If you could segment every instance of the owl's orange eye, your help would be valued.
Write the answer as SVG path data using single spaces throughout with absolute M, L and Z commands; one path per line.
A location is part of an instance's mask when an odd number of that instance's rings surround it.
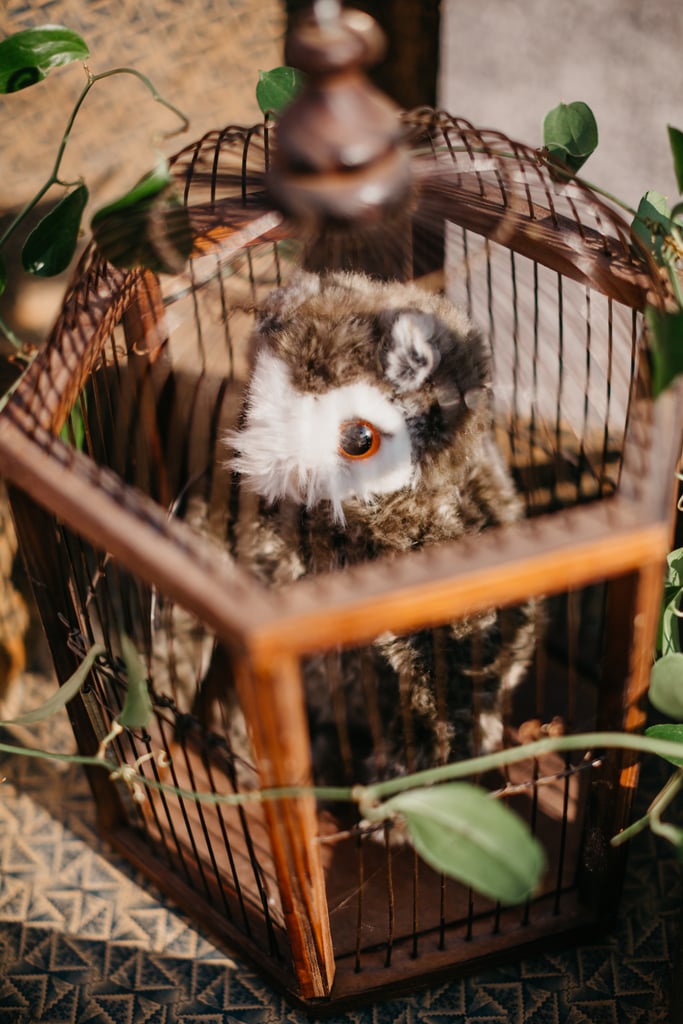
M 380 432 L 369 422 L 362 420 L 355 420 L 343 423 L 340 430 L 338 452 L 346 458 L 354 460 L 372 457 L 379 449 L 381 441 Z

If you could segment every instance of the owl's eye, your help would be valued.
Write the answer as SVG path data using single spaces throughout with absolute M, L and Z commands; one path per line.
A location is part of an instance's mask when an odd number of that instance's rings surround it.
M 347 459 L 365 459 L 374 456 L 380 447 L 381 436 L 376 427 L 364 420 L 353 420 L 342 424 L 340 430 L 338 452 Z

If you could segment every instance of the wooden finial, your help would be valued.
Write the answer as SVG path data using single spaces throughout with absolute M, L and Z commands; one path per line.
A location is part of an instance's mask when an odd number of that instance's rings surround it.
M 382 57 L 385 45 L 382 31 L 371 16 L 356 10 L 341 10 L 332 0 L 319 0 L 311 13 L 299 21 L 288 40 L 284 59 L 307 74 L 307 81 L 301 93 L 283 115 L 276 129 L 277 144 L 268 180 L 271 199 L 286 213 L 303 219 L 342 222 L 374 219 L 384 212 L 400 207 L 411 188 L 408 159 L 400 144 L 401 129 L 398 107 L 372 85 L 364 71 Z

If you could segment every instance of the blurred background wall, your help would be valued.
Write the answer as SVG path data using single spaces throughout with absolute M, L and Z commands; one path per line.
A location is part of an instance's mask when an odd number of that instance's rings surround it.
M 541 145 L 543 117 L 560 101 L 584 100 L 593 108 L 599 124 L 600 146 L 585 168 L 585 176 L 634 205 L 648 187 L 676 196 L 665 124 L 683 127 L 683 4 L 676 0 L 520 0 L 355 0 L 355 4 L 376 16 L 389 36 L 389 55 L 375 73 L 376 81 L 404 107 L 438 104 L 480 126 L 498 128 L 524 142 Z M 126 77 L 100 83 L 87 99 L 68 149 L 63 174 L 74 180 L 83 175 L 92 189 L 94 207 L 123 192 L 154 164 L 157 146 L 169 154 L 212 128 L 260 120 L 254 92 L 258 71 L 282 64 L 286 24 L 309 0 L 107 0 L 5 0 L 0 6 L 0 36 L 34 25 L 60 22 L 80 32 L 90 45 L 92 71 L 130 64 L 150 77 L 158 89 L 192 118 L 189 132 L 169 140 L 162 137 L 177 124 L 172 115 L 154 102 L 138 81 Z M 24 92 L 0 99 L 0 221 L 38 190 L 51 165 L 70 110 L 82 86 L 82 73 L 75 65 L 53 72 L 47 81 Z M 4 301 L 4 311 L 29 340 L 40 340 L 51 322 L 66 281 L 34 282 L 22 275 Z
M 261 118 L 255 98 L 258 71 L 282 64 L 287 21 L 309 4 L 306 0 L 105 0 L 5 0 L 0 7 L 0 37 L 32 26 L 60 23 L 81 33 L 91 50 L 89 65 L 95 74 L 120 65 L 132 66 L 152 79 L 158 90 L 191 118 L 190 132 L 169 140 L 163 134 L 176 127 L 174 116 L 157 104 L 135 78 L 120 77 L 97 84 L 86 100 L 67 150 L 62 176 L 71 181 L 83 176 L 91 189 L 89 212 L 126 190 L 154 165 L 157 145 L 168 155 L 209 130 L 233 123 L 253 123 Z M 49 173 L 71 109 L 84 83 L 83 74 L 76 65 L 53 71 L 45 82 L 0 100 L 0 222 L 5 223 L 36 192 Z M 389 37 L 388 55 L 376 72 L 376 81 L 405 108 L 436 101 L 439 3 L 418 3 L 413 0 L 358 0 L 357 5 L 377 17 Z M 39 282 L 21 273 L 13 273 L 0 312 L 22 339 L 38 343 L 50 329 L 69 275 Z M 8 257 L 18 257 L 20 243 Z M 58 189 L 50 194 L 56 202 Z
M 29 27 L 60 23 L 82 34 L 90 50 L 89 65 L 94 74 L 122 65 L 132 66 L 149 77 L 161 94 L 183 110 L 191 121 L 190 131 L 167 140 L 163 134 L 178 128 L 178 119 L 154 101 L 141 83 L 131 76 L 120 76 L 97 83 L 84 104 L 67 149 L 62 172 L 65 180 L 85 179 L 91 191 L 91 204 L 82 223 L 88 224 L 90 211 L 125 191 L 155 164 L 158 148 L 168 155 L 211 129 L 261 120 L 254 93 L 259 70 L 280 65 L 286 20 L 284 4 L 276 0 L 56 0 L 4 0 L 0 5 L 0 38 Z M 36 193 L 49 174 L 70 112 L 85 82 L 84 72 L 74 63 L 51 73 L 48 79 L 24 91 L 0 99 L 0 223 L 4 223 Z M 23 340 L 39 342 L 54 319 L 69 273 L 59 278 L 39 282 L 23 274 L 14 274 L 2 305 L 3 314 Z M 59 189 L 51 193 L 54 202 L 59 196 Z
M 89 65 L 94 73 L 122 65 L 132 66 L 151 78 L 158 90 L 191 118 L 191 133 L 173 140 L 174 149 L 210 130 L 233 121 L 251 122 L 260 118 L 254 94 L 258 71 L 280 63 L 285 23 L 284 7 L 280 0 L 131 0 L 5 0 L 0 6 L 0 36 L 42 24 L 62 24 L 82 34 L 91 51 Z M 154 144 L 164 132 L 178 126 L 172 115 L 153 102 L 141 84 L 132 78 L 119 77 L 99 83 L 90 95 L 79 117 L 63 170 L 71 177 L 87 171 L 106 197 L 110 178 L 131 179 L 154 163 Z M 84 77 L 75 64 L 53 72 L 45 82 L 1 100 L 2 179 L 0 185 L 3 205 L 21 203 L 41 180 L 60 139 L 70 107 L 84 84 Z
M 439 84 L 439 101 L 448 111 L 464 115 L 478 126 L 496 128 L 528 144 L 541 145 L 543 116 L 560 102 L 584 101 L 592 108 L 599 126 L 600 146 L 584 167 L 585 177 L 635 206 L 644 191 L 654 188 L 673 199 L 677 194 L 666 130 L 667 122 L 683 129 L 683 4 L 678 0 L 443 0 L 441 7 L 441 62 Z

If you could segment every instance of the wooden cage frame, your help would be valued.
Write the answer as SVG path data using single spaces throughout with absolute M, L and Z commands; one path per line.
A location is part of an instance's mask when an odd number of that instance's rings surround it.
M 608 666 L 616 686 L 598 716 L 612 728 L 641 728 L 652 648 L 658 620 L 662 572 L 672 533 L 674 474 L 680 448 L 681 415 L 678 392 L 672 388 L 652 403 L 641 384 L 634 392 L 618 489 L 612 497 L 512 525 L 503 533 L 444 545 L 289 586 L 274 596 L 238 569 L 227 570 L 182 522 L 169 521 L 163 509 L 57 437 L 114 326 L 122 322 L 128 345 L 142 347 L 150 359 L 163 341 L 163 303 L 157 276 L 146 270 L 116 271 L 91 250 L 86 253 L 55 330 L 0 415 L 0 471 L 8 482 L 22 551 L 32 579 L 42 581 L 35 594 L 49 638 L 61 605 L 73 599 L 47 539 L 56 519 L 198 617 L 221 639 L 232 659 L 240 699 L 250 724 L 263 787 L 298 786 L 311 778 L 299 659 L 309 651 L 339 644 L 365 644 L 384 630 L 410 631 L 491 607 L 608 581 L 607 634 L 611 637 Z M 212 934 L 235 946 L 299 1003 L 318 1011 L 432 979 L 460 964 L 482 964 L 510 945 L 496 936 L 472 945 L 466 957 L 437 947 L 415 960 L 409 948 L 397 951 L 388 976 L 381 954 L 360 973 L 346 963 L 336 967 L 324 878 L 317 843 L 316 808 L 311 796 L 265 803 L 264 812 L 292 961 L 283 965 L 264 958 L 262 949 L 230 925 L 210 903 L 201 904 L 202 921 Z M 500 201 L 480 178 L 475 191 L 434 193 L 449 220 L 510 247 L 633 308 L 640 309 L 657 282 L 656 272 L 612 237 L 581 229 L 537 203 L 510 205 L 501 216 Z M 222 260 L 250 242 L 281 230 L 282 218 L 267 207 L 236 196 L 195 204 L 188 169 L 196 166 L 202 142 L 184 151 L 174 165 L 196 227 L 196 253 L 216 252 Z M 94 771 L 90 778 L 104 835 L 190 913 L 198 908 L 195 890 L 167 866 L 159 864 L 129 822 L 124 799 L 103 773 Z M 633 757 L 606 758 L 602 769 L 619 794 L 603 807 L 606 829 L 616 832 L 626 822 L 638 770 Z M 526 929 L 515 948 L 596 924 L 596 909 L 578 905 L 566 917 Z M 622 854 L 611 851 L 597 881 L 584 878 L 578 885 L 613 910 Z M 69 710 L 82 753 L 94 753 L 101 737 L 83 700 L 75 700 Z M 52 646 L 57 675 L 62 683 L 78 666 L 79 653 L 64 643 Z M 208 140 L 218 164 L 227 134 Z M 630 643 L 615 623 L 633 623 Z M 430 177 L 426 170 L 421 193 L 429 199 Z M 491 138 L 485 141 L 485 158 L 493 160 Z M 600 206 L 606 224 L 618 222 Z M 537 170 L 548 193 L 547 171 Z M 519 146 L 520 159 L 534 159 Z

